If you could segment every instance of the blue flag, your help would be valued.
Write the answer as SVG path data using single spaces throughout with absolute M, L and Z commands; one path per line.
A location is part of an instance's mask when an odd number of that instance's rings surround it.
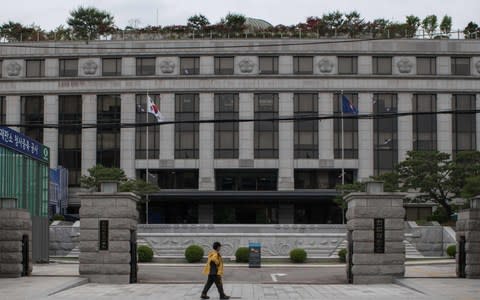
M 342 109 L 343 113 L 358 114 L 358 110 L 357 109 L 353 104 L 346 96 L 342 95 Z

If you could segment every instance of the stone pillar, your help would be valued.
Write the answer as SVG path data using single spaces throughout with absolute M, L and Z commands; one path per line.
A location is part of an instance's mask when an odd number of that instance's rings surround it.
M 137 203 L 141 198 L 132 193 L 117 193 L 115 185 L 112 189 L 102 188 L 103 192 L 85 193 L 78 194 L 81 200 L 80 217 L 80 242 L 79 271 L 81 276 L 88 278 L 90 283 L 111 283 L 126 284 L 130 282 L 131 263 L 131 240 L 136 240 L 136 232 L 138 216 Z
M 294 205 L 292 204 L 280 204 L 279 206 L 278 217 L 279 219 L 278 220 L 279 224 L 294 224 Z
M 279 74 L 293 74 L 293 56 L 279 56 Z
M 372 74 L 372 57 L 370 56 L 359 56 L 358 59 L 358 74 L 362 74 L 363 75 L 368 74 Z
M 198 223 L 201 224 L 213 224 L 213 205 L 211 204 L 199 204 L 198 207 Z
M 437 147 L 438 151 L 450 154 L 452 154 L 452 118 L 452 114 L 437 114 Z M 452 103 L 451 94 L 437 94 L 437 112 L 448 111 L 452 110 Z
M 58 95 L 44 95 L 44 123 L 47 125 L 57 125 L 59 116 L 59 108 Z M 43 144 L 50 148 L 50 168 L 56 168 L 58 165 L 58 128 L 44 128 L 44 140 Z
M 20 124 L 21 118 L 21 100 L 20 96 L 6 96 L 6 123 L 9 124 Z M 11 129 L 18 131 L 20 131 L 20 127 L 11 127 Z
M 279 122 L 279 160 L 278 191 L 294 191 L 294 122 Z M 279 117 L 290 117 L 294 115 L 293 94 L 291 93 L 279 93 Z
M 254 166 L 254 122 L 240 122 L 239 125 L 239 166 L 253 168 Z M 248 93 L 239 93 L 239 119 L 254 119 L 254 94 Z
M 215 191 L 214 159 L 214 123 L 201 123 L 199 127 L 199 190 L 204 190 Z M 214 119 L 214 114 L 215 110 L 214 105 L 214 97 L 213 93 L 202 93 L 199 95 L 200 99 L 200 110 L 199 114 L 200 120 L 210 120 Z
M 159 147 L 160 151 L 160 167 L 174 168 L 175 150 L 175 128 L 173 124 L 169 125 L 160 125 L 160 143 Z M 167 121 L 175 120 L 175 94 L 161 94 L 160 99 L 160 110 L 162 114 Z
M 359 180 L 363 181 L 374 175 L 374 155 L 373 144 L 373 119 L 359 119 L 358 122 L 358 148 L 359 152 L 358 161 L 359 166 L 358 171 L 358 176 Z M 373 93 L 360 93 L 358 98 L 359 100 L 358 109 L 361 114 L 368 114 L 372 113 L 373 103 Z
M 32 223 L 30 213 L 25 209 L 18 209 L 16 203 L 16 199 L 0 199 L 0 277 L 8 277 L 12 278 L 31 275 L 32 269 Z M 23 254 L 23 237 L 28 235 L 28 266 L 26 262 L 24 269 Z
M 82 131 L 82 142 L 81 165 L 81 175 L 88 175 L 88 169 L 96 165 L 97 136 L 96 135 L 97 131 L 96 128 L 83 128 Z M 97 120 L 97 106 L 96 95 L 92 94 L 82 95 L 82 124 L 96 124 Z
M 413 150 L 413 118 L 410 114 L 409 116 L 402 116 L 398 117 L 398 162 L 405 160 L 408 151 Z M 398 112 L 403 113 L 412 112 L 412 94 L 408 93 L 398 93 Z
M 478 112 L 476 115 L 476 147 L 477 151 L 480 151 L 480 115 Z M 477 94 L 476 97 L 476 109 L 479 110 L 480 110 L 480 94 Z
M 392 283 L 394 277 L 403 277 L 405 270 L 405 250 L 403 242 L 404 238 L 404 222 L 405 210 L 403 206 L 403 200 L 404 194 L 383 192 L 383 183 L 375 182 L 368 182 L 365 193 L 351 193 L 345 197 L 348 204 L 347 217 L 347 227 L 349 231 L 349 249 L 353 250 L 353 254 L 349 250 L 348 262 L 352 261 L 353 265 L 347 264 L 353 277 L 352 284 L 369 284 Z
M 136 58 L 134 57 L 122 57 L 122 75 L 125 76 L 132 76 L 136 75 Z
M 319 158 L 322 160 L 334 160 L 334 124 L 333 119 L 325 119 L 319 121 Z M 319 115 L 322 116 L 323 115 L 328 116 L 333 114 L 333 93 L 319 93 L 319 105 L 318 103 L 319 111 Z
M 451 75 L 451 64 L 450 57 L 448 56 L 437 56 L 437 74 L 440 75 Z
M 200 63 L 200 74 L 203 75 L 213 75 L 214 73 L 214 57 L 212 56 L 202 56 L 201 55 L 199 65 Z
M 124 171 L 128 178 L 136 178 L 135 169 L 135 127 L 129 127 L 127 128 L 121 128 L 120 131 L 121 136 L 120 141 L 120 166 Z M 121 94 L 121 124 L 131 124 L 135 123 L 136 119 L 135 99 L 135 94 Z
M 45 60 L 45 77 L 58 77 L 59 75 L 59 59 L 57 58 L 48 58 L 46 59 Z
M 465 243 L 465 278 L 480 278 L 480 196 L 476 196 L 471 202 L 470 209 L 463 210 L 458 213 L 458 219 L 456 225 L 456 230 L 457 250 L 456 254 L 457 268 L 457 275 L 461 277 L 460 270 L 460 241 L 464 239 Z

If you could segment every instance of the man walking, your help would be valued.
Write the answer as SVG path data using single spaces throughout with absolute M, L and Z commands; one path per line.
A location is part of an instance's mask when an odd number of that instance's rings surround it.
M 201 295 L 201 299 L 210 299 L 207 295 L 208 291 L 214 282 L 219 292 L 220 299 L 230 299 L 230 297 L 225 294 L 223 288 L 222 278 L 224 270 L 223 260 L 220 253 L 221 245 L 218 241 L 213 244 L 213 250 L 209 252 L 207 262 L 203 270 L 203 274 L 208 276 L 207 281 Z

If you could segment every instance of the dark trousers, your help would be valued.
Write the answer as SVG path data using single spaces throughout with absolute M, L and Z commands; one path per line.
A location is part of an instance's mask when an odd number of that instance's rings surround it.
M 208 275 L 208 278 L 204 288 L 202 292 L 202 295 L 206 295 L 213 284 L 214 282 L 218 290 L 220 296 L 224 296 L 225 294 L 223 288 L 222 277 L 219 275 Z

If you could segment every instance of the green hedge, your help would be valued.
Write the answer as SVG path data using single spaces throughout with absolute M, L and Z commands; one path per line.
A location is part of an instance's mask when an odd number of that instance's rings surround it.
M 338 253 L 339 258 L 340 262 L 346 262 L 347 249 L 345 248 L 343 248 L 339 250 Z
M 456 254 L 456 245 L 449 245 L 447 248 L 446 252 L 449 257 L 454 258 L 455 258 Z
M 204 255 L 204 251 L 203 248 L 197 245 L 192 245 L 188 247 L 187 247 L 185 251 L 185 256 L 186 260 L 190 263 L 200 262 Z
M 137 250 L 138 258 L 139 262 L 151 262 L 153 258 L 154 254 L 153 250 L 149 247 L 145 245 L 140 245 Z
M 236 262 L 248 263 L 249 261 L 249 248 L 247 247 L 241 247 L 237 249 L 235 254 L 236 260 Z
M 297 248 L 290 251 L 290 259 L 295 263 L 303 263 L 305 262 L 307 258 L 307 254 L 305 250 L 301 248 Z

